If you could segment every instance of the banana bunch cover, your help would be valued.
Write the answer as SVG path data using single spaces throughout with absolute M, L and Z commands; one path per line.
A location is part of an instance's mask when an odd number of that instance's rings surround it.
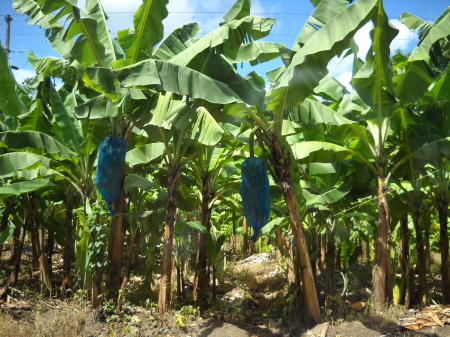
M 122 169 L 125 161 L 126 151 L 126 140 L 120 137 L 114 138 L 110 135 L 109 137 L 100 143 L 99 150 L 99 156 L 95 183 L 101 195 L 108 205 L 109 210 L 112 217 L 116 212 L 112 208 L 112 204 L 117 201 L 120 191 L 122 176 Z
M 241 170 L 242 180 L 240 189 L 240 193 L 242 198 L 243 211 L 249 226 L 253 227 L 254 233 L 251 238 L 252 242 L 256 242 L 258 236 L 261 228 L 265 226 L 269 217 L 270 211 L 270 193 L 269 182 L 266 169 L 263 160 L 257 157 L 250 157 L 245 159 L 241 166 Z

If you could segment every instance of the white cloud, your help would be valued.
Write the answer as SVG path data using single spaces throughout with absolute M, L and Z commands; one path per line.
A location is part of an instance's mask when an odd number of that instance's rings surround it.
M 337 80 L 346 87 L 349 92 L 353 91 L 353 88 L 350 83 L 352 78 L 352 72 L 348 71 L 346 71 L 337 76 Z
M 398 48 L 404 52 L 408 52 L 414 48 L 417 44 L 419 40 L 416 33 L 412 32 L 403 24 L 402 24 L 400 20 L 394 19 L 389 22 L 396 27 L 399 31 L 399 33 L 393 41 L 390 46 L 391 50 L 391 54 L 395 52 Z
M 35 71 L 30 70 L 26 69 L 21 69 L 17 70 L 13 70 L 13 74 L 15 78 L 17 83 L 21 83 L 27 78 L 33 77 L 36 75 Z
M 222 15 L 231 7 L 235 0 L 210 1 L 190 0 L 192 1 L 180 0 L 170 0 L 167 6 L 169 13 L 168 17 L 163 21 L 165 34 L 167 35 L 182 24 L 194 22 L 198 23 L 202 29 L 201 33 L 205 34 L 219 27 L 219 23 L 223 21 Z M 109 17 L 108 22 L 113 37 L 120 30 L 128 29 L 132 26 L 134 13 L 142 3 L 142 0 L 128 0 L 124 1 L 110 0 L 102 0 L 102 4 Z M 271 5 L 268 7 L 264 7 L 259 0 L 252 1 L 251 13 L 272 12 L 276 10 L 276 5 Z M 80 0 L 79 6 L 84 9 L 84 2 Z

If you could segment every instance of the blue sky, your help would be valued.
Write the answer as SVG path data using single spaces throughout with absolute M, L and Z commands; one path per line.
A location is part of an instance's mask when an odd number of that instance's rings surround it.
M 52 56 L 59 56 L 46 41 L 43 29 L 36 26 L 28 25 L 25 21 L 26 16 L 17 14 L 13 9 L 11 0 L 0 0 L 0 40 L 4 46 L 5 40 L 5 25 L 4 16 L 10 14 L 13 18 L 11 26 L 10 63 L 20 69 L 13 71 L 18 82 L 34 74 L 33 68 L 27 63 L 26 51 L 34 51 L 39 57 Z M 276 21 L 271 36 L 266 40 L 286 44 L 290 49 L 298 33 L 313 9 L 309 0 L 252 0 L 252 14 L 257 15 L 275 17 Z M 170 13 L 168 17 L 164 22 L 166 34 L 183 23 L 196 22 L 202 27 L 202 34 L 208 33 L 222 21 L 222 16 L 235 0 L 201 0 L 169 0 L 168 8 Z M 392 23 L 401 31 L 391 46 L 391 50 L 400 49 L 406 52 L 412 49 L 417 42 L 416 35 L 403 26 L 398 19 L 402 11 L 410 12 L 424 19 L 433 20 L 439 16 L 449 4 L 448 0 L 410 0 L 384 0 L 384 7 Z M 133 14 L 143 0 L 103 0 L 102 3 L 109 17 L 109 25 L 113 38 L 118 30 L 126 29 L 132 25 Z M 331 61 L 329 68 L 330 72 L 343 83 L 347 84 L 350 77 L 351 59 L 340 61 L 336 59 Z M 356 35 L 356 40 L 362 52 L 366 52 L 370 43 L 369 34 L 370 26 L 366 26 Z M 262 74 L 281 65 L 281 61 L 275 60 L 266 64 L 253 67 L 245 67 L 244 71 L 255 71 Z M 78 0 L 79 7 L 84 8 L 84 0 Z

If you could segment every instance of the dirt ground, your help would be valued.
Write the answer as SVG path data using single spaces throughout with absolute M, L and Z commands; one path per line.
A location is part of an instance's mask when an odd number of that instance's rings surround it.
M 366 314 L 362 314 L 352 321 L 328 322 L 309 329 L 298 326 L 289 327 L 285 325 L 271 324 L 256 326 L 242 322 L 228 322 L 212 318 L 190 317 L 183 328 L 176 323 L 176 313 L 171 313 L 162 318 L 158 318 L 152 315 L 150 311 L 143 309 L 115 319 L 111 316 L 107 317 L 96 311 L 91 311 L 86 304 L 71 302 L 59 302 L 54 301 L 45 305 L 41 302 L 37 301 L 32 308 L 23 308 L 19 310 L 8 310 L 2 309 L 0 316 L 0 337 L 43 336 L 76 337 L 125 336 L 129 337 L 146 336 L 202 336 L 221 337 L 225 336 L 240 337 L 298 336 L 303 337 L 366 337 L 399 336 L 428 336 L 439 337 L 450 336 L 450 325 L 424 328 L 416 331 L 395 331 L 396 321 L 378 316 Z M 324 325 L 327 329 L 324 336 Z
M 48 298 L 33 290 L 25 276 L 17 287 L 8 287 L 5 279 L 0 278 L 0 337 L 96 337 L 123 336 L 130 337 L 161 336 L 168 337 L 172 336 L 253 337 L 259 336 L 334 337 L 428 336 L 445 337 L 450 336 L 450 308 L 440 308 L 448 315 L 440 314 L 440 319 L 422 321 L 421 325 L 416 324 L 409 326 L 420 330 L 398 330 L 399 319 L 415 319 L 420 312 L 395 306 L 377 313 L 367 304 L 370 299 L 370 290 L 362 275 L 354 278 L 345 302 L 338 298 L 336 309 L 324 317 L 324 323 L 314 326 L 298 325 L 286 319 L 286 310 L 289 306 L 289 295 L 283 274 L 278 261 L 267 255 L 256 254 L 231 266 L 223 284 L 217 287 L 219 300 L 211 309 L 201 314 L 192 307 L 188 313 L 179 310 L 186 307 L 178 306 L 178 310 L 172 310 L 162 317 L 158 316 L 152 303 L 130 304 L 134 301 L 126 301 L 118 314 L 106 306 L 92 311 L 84 293 L 76 291 L 68 300 L 62 300 L 57 297 Z M 428 309 L 435 316 L 440 307 L 435 305 L 436 309 Z M 128 293 L 133 295 L 133 286 Z M 341 282 L 337 279 L 337 289 Z

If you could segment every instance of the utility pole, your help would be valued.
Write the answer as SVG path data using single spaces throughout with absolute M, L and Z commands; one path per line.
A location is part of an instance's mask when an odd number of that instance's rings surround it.
M 5 17 L 6 25 L 6 33 L 5 46 L 5 50 L 8 55 L 9 55 L 10 51 L 10 23 L 12 20 L 11 16 L 10 15 L 6 15 Z

